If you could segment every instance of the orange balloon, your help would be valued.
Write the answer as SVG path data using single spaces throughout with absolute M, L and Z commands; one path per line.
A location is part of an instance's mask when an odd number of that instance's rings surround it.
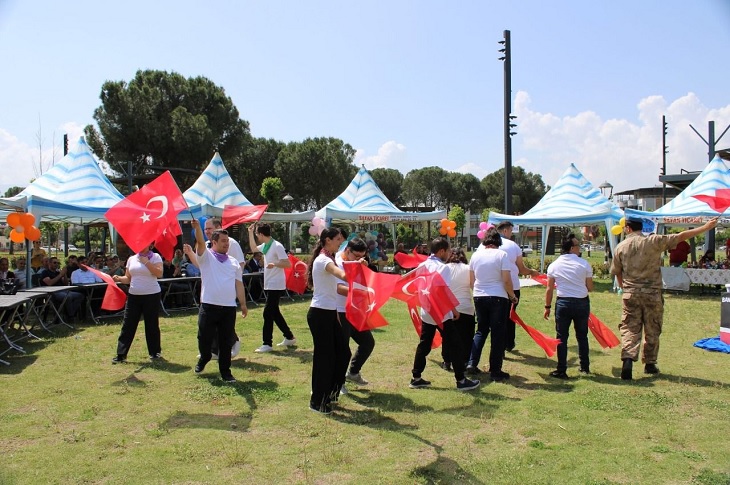
M 454 229 L 455 231 L 456 226 L 456 222 L 454 221 L 449 221 L 449 227 L 450 229 Z
M 39 229 L 35 226 L 29 226 L 25 231 L 25 236 L 27 239 L 32 241 L 39 240 L 41 236 L 41 233 Z
M 443 228 L 448 222 L 448 220 L 444 218 L 445 219 L 441 219 L 440 223 Z
M 33 214 L 29 213 L 24 213 L 19 216 L 20 224 L 25 227 L 27 228 L 33 225 L 35 221 L 35 217 Z
M 451 238 L 455 238 L 456 236 L 456 231 L 454 229 L 450 229 L 448 232 L 448 236 Z
M 14 229 L 10 232 L 10 240 L 16 243 L 23 243 L 25 238 L 23 234 L 18 232 Z
M 24 233 L 25 229 L 23 225 L 16 225 L 14 229 L 17 233 Z M 25 237 L 24 235 L 23 237 Z
M 13 227 L 19 224 L 20 222 L 20 214 L 15 212 L 11 212 L 7 217 L 6 220 L 7 224 Z
M 442 235 L 446 235 L 448 231 L 448 229 L 444 226 L 443 226 L 439 228 L 439 233 Z

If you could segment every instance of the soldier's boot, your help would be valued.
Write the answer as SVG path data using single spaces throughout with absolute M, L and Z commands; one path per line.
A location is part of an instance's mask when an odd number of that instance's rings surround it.
M 646 364 L 645 367 L 644 372 L 647 374 L 658 374 L 659 372 L 659 368 L 655 365 L 657 364 L 649 363 L 651 364 Z
M 632 367 L 633 363 L 632 359 L 628 358 L 624 359 L 623 360 L 623 364 L 621 374 L 621 379 L 624 380 L 632 380 Z

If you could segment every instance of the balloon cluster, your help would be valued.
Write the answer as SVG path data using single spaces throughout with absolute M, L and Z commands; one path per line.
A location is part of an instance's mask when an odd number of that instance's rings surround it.
M 490 223 L 485 222 L 481 222 L 479 225 L 479 230 L 477 233 L 478 238 L 481 240 L 485 237 L 487 232 L 489 229 L 494 227 L 494 225 Z
M 625 217 L 622 217 L 620 220 L 618 225 L 616 225 L 612 226 L 611 231 L 612 234 L 618 236 L 622 233 L 625 226 Z
M 319 236 L 326 227 L 325 221 L 321 218 L 315 216 L 312 220 L 312 224 L 309 230 L 309 234 L 313 236 Z
M 13 212 L 8 215 L 6 219 L 7 224 L 11 227 L 10 240 L 16 243 L 22 243 L 26 239 L 32 241 L 39 240 L 41 236 L 41 232 L 37 227 L 33 225 L 35 221 L 35 216 L 30 213 L 21 213 Z
M 448 236 L 448 237 L 452 238 L 456 237 L 456 221 L 451 221 L 447 219 L 442 219 L 440 222 L 439 233 L 444 236 Z

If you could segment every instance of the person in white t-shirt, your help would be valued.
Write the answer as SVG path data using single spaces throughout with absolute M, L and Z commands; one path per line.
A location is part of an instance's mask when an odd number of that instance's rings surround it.
M 246 263 L 245 255 L 239 243 L 233 238 L 229 236 L 229 246 L 228 255 L 233 257 L 241 265 L 242 269 Z M 222 229 L 222 223 L 217 217 L 212 217 L 205 220 L 204 231 L 205 236 L 208 240 L 206 245 L 209 249 L 211 245 L 210 237 L 215 229 Z
M 248 312 L 246 304 L 245 291 L 242 280 L 242 269 L 237 260 L 227 254 L 229 247 L 228 232 L 222 229 L 216 229 L 210 234 L 211 247 L 206 249 L 202 230 L 197 220 L 193 220 L 192 225 L 195 230 L 196 240 L 196 253 L 187 243 L 183 248 L 185 253 L 192 261 L 195 257 L 201 273 L 201 292 L 198 325 L 198 345 L 200 357 L 194 369 L 195 374 L 200 374 L 212 357 L 211 345 L 217 334 L 218 346 L 218 364 L 221 377 L 225 382 L 232 383 L 237 381 L 230 372 L 231 358 L 231 349 L 235 341 L 236 297 L 241 305 L 241 314 L 244 319 Z
M 252 253 L 261 252 L 264 257 L 264 290 L 266 294 L 266 303 L 263 312 L 264 323 L 262 333 L 263 344 L 254 352 L 265 353 L 273 350 L 273 329 L 274 323 L 283 334 L 284 340 L 276 346 L 288 347 L 296 345 L 296 339 L 293 334 L 280 310 L 279 303 L 280 299 L 286 290 L 286 279 L 284 270 L 291 265 L 283 245 L 271 237 L 271 227 L 267 224 L 252 224 L 248 227 L 249 245 Z M 254 236 L 254 226 L 256 231 L 256 237 L 260 244 L 256 246 Z
M 323 230 L 310 258 L 307 275 L 309 284 L 313 289 L 313 296 L 307 315 L 307 321 L 313 340 L 312 390 L 309 407 L 313 411 L 329 415 L 332 411 L 331 403 L 338 400 L 341 387 L 344 382 L 349 352 L 337 313 L 338 283 L 346 278 L 345 271 L 336 264 L 335 254 L 344 239 L 339 229 L 330 227 Z
M 152 251 L 155 243 L 151 243 L 143 252 L 131 256 L 127 259 L 125 274 L 121 276 L 112 276 L 115 282 L 129 285 L 129 291 L 124 314 L 124 318 L 120 335 L 118 339 L 117 354 L 111 361 L 115 364 L 125 362 L 139 323 L 140 318 L 144 317 L 145 335 L 149 357 L 153 360 L 161 358 L 161 340 L 159 322 L 160 294 L 161 289 L 157 280 L 163 274 L 163 263 L 160 255 Z
M 556 329 L 556 337 L 561 341 L 557 348 L 557 369 L 549 375 L 561 379 L 567 379 L 567 343 L 571 321 L 573 323 L 578 344 L 580 368 L 581 373 L 590 374 L 590 368 L 588 334 L 588 323 L 590 312 L 589 292 L 593 291 L 593 273 L 591 265 L 580 256 L 580 244 L 573 233 L 561 242 L 561 254 L 547 269 L 548 280 L 545 298 L 545 305 L 544 318 L 549 319 L 554 289 L 557 284 L 557 295 L 555 315 Z
M 448 261 L 447 265 L 451 271 L 451 281 L 450 288 L 459 302 L 457 309 L 460 316 L 455 322 L 458 336 L 461 342 L 462 352 L 461 359 L 466 367 L 469 359 L 475 330 L 476 321 L 471 286 L 469 263 L 462 248 L 454 248 Z M 442 369 L 452 371 L 452 361 L 454 357 L 450 354 L 448 346 L 442 346 Z

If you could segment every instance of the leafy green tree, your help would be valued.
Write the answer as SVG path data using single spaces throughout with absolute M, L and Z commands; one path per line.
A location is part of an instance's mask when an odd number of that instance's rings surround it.
M 5 191 L 5 192 L 3 196 L 5 198 L 13 197 L 23 191 L 25 189 L 22 187 L 14 186 L 9 188 Z
M 426 207 L 441 208 L 446 206 L 446 199 L 443 194 L 447 172 L 439 167 L 424 167 L 426 168 L 412 170 L 407 173 L 404 179 L 402 197 L 406 205 L 414 207 Z
M 280 152 L 275 168 L 287 191 L 294 199 L 294 203 L 300 211 L 323 207 L 345 190 L 357 171 L 353 163 L 355 151 L 350 145 L 336 138 L 310 138 L 300 142 L 293 142 L 286 145 Z
M 277 177 L 268 177 L 263 180 L 260 191 L 260 195 L 266 200 L 269 206 L 267 211 L 274 212 L 281 212 L 281 204 L 283 189 L 283 182 Z
M 489 207 L 484 209 L 481 213 L 481 222 L 485 222 L 488 221 L 490 213 L 492 212 L 501 213 L 501 210 L 497 208 L 493 207 Z
M 377 168 L 370 171 L 370 173 L 376 183 L 385 196 L 395 205 L 400 205 L 401 193 L 403 186 L 404 177 L 402 173 L 396 169 L 386 168 Z
M 545 195 L 549 188 L 543 181 L 541 175 L 527 172 L 521 167 L 515 165 L 512 170 L 513 185 L 512 190 L 512 207 L 515 214 L 521 214 L 532 208 Z M 485 195 L 485 201 L 487 206 L 504 208 L 504 167 L 488 175 L 480 182 Z
M 462 207 L 458 205 L 454 205 L 448 213 L 448 220 L 454 221 L 456 224 L 456 232 L 461 233 L 461 237 L 463 240 L 463 231 L 467 224 L 467 220 L 465 211 Z
M 89 144 L 97 155 L 108 162 L 114 171 L 123 172 L 129 160 L 135 164 L 135 174 L 148 173 L 148 166 L 188 169 L 188 172 L 172 172 L 181 186 L 188 186 L 199 176 L 199 172 L 217 150 L 224 160 L 235 157 L 250 140 L 249 123 L 240 119 L 239 112 L 223 89 L 203 76 L 186 78 L 177 73 L 153 70 L 139 70 L 131 81 L 108 81 L 103 84 L 100 97 L 102 105 L 93 112 L 98 128 L 88 125 L 85 130 Z
M 453 195 L 452 198 L 453 203 L 459 205 L 467 211 L 474 212 L 480 207 L 484 207 L 484 193 L 482 189 L 480 181 L 477 177 L 470 173 L 466 174 L 454 172 L 450 174 Z
M 224 160 L 234 182 L 244 195 L 254 204 L 262 204 L 267 200 L 259 193 L 265 178 L 277 176 L 275 169 L 275 163 L 279 156 L 279 153 L 286 144 L 273 139 L 259 138 L 253 138 L 250 143 L 246 144 L 239 155 L 230 160 Z

